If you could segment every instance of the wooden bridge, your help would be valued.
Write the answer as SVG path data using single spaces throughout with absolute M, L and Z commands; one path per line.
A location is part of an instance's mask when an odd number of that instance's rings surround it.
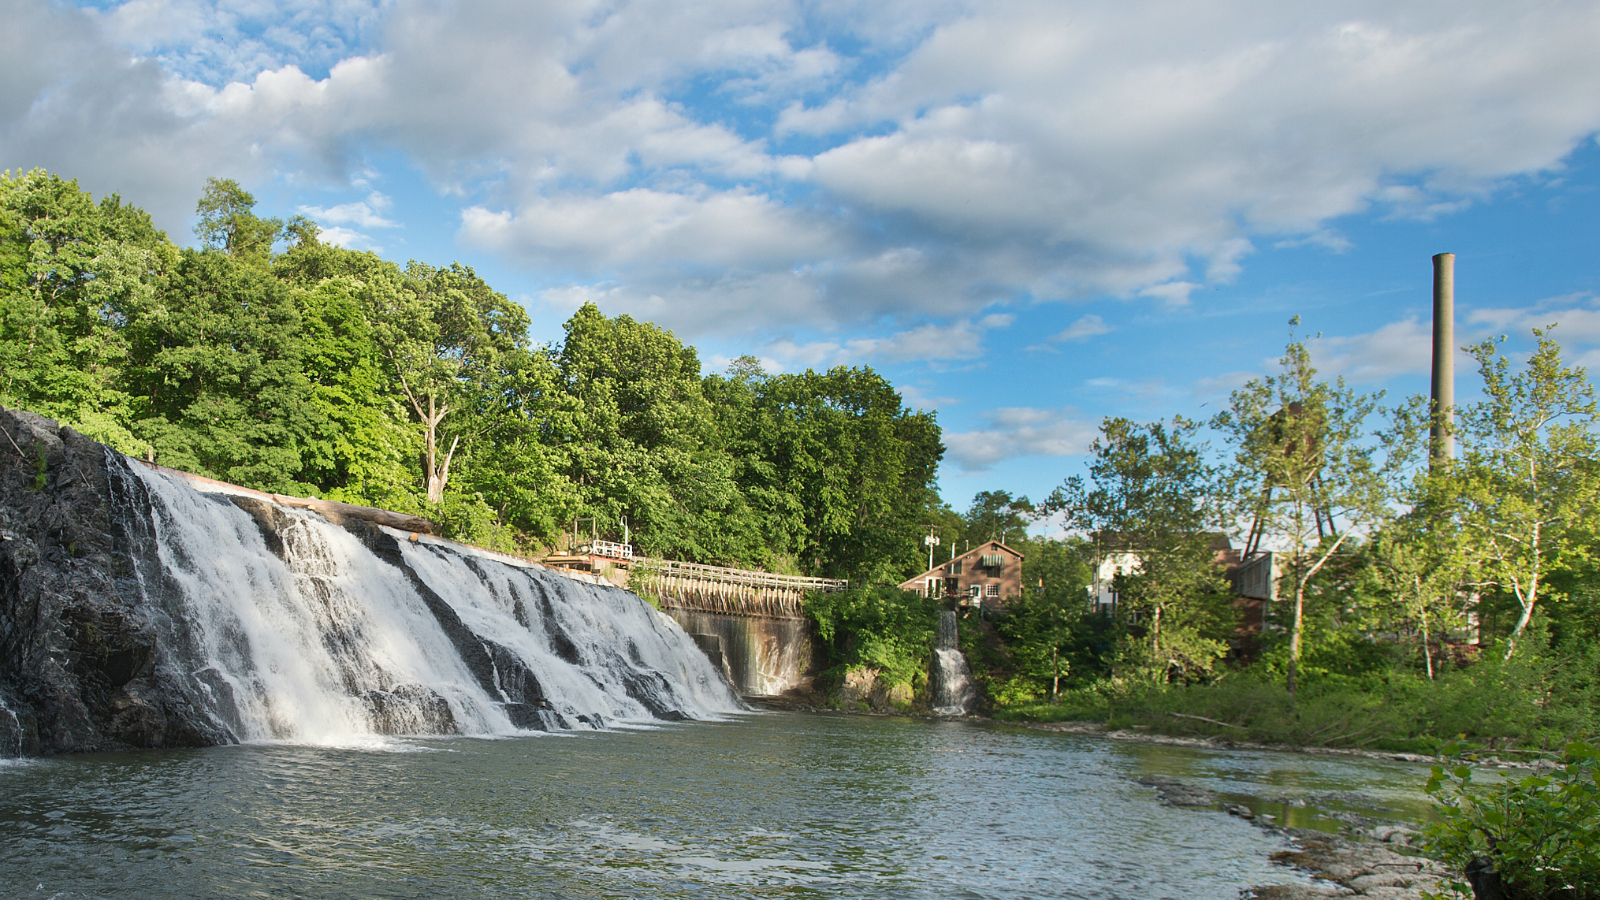
M 774 574 L 667 560 L 635 558 L 628 582 L 629 589 L 641 595 L 654 598 L 663 609 L 679 609 L 735 616 L 798 619 L 804 618 L 803 599 L 807 593 L 843 591 L 849 581 Z

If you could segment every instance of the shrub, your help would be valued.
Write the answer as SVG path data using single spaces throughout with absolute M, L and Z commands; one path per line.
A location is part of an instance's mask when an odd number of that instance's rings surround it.
M 1426 847 L 1446 863 L 1480 881 L 1478 888 L 1487 895 L 1482 879 L 1497 877 L 1507 900 L 1592 900 L 1600 897 L 1600 752 L 1585 742 L 1571 742 L 1563 750 L 1559 765 L 1547 774 L 1536 774 L 1489 783 L 1476 783 L 1470 759 L 1460 755 L 1462 744 L 1448 746 L 1446 752 L 1457 756 L 1456 766 L 1435 766 L 1425 788 L 1434 799 L 1439 820 L 1426 830 Z M 1459 895 L 1469 896 L 1469 885 L 1458 880 L 1446 884 Z

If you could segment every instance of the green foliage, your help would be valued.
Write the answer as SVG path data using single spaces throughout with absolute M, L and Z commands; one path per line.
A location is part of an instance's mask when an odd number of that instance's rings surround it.
M 1119 656 L 1123 668 L 1157 684 L 1207 676 L 1227 650 L 1225 639 L 1233 626 L 1228 591 L 1212 547 L 1214 511 L 1207 508 L 1213 474 L 1193 440 L 1199 426 L 1183 419 L 1145 425 L 1108 417 L 1092 447 L 1088 478 L 1070 477 L 1044 505 L 1045 510 L 1065 512 L 1069 524 L 1092 534 L 1097 558 L 1126 555 L 1130 566 L 1116 578 L 1119 613 L 1139 621 L 1137 632 L 1126 635 Z
M 1576 740 L 1563 747 L 1558 764 L 1548 772 L 1484 783 L 1475 780 L 1474 760 L 1459 743 L 1443 749 L 1446 754 L 1456 756 L 1455 765 L 1434 766 L 1426 785 L 1439 819 L 1425 834 L 1429 851 L 1463 872 L 1475 859 L 1487 859 L 1499 876 L 1508 900 L 1588 900 L 1600 894 L 1600 750 Z M 1456 881 L 1449 886 L 1461 895 L 1470 895 L 1467 884 Z
M 248 265 L 263 267 L 270 261 L 273 245 L 284 233 L 284 223 L 276 219 L 263 219 L 253 214 L 256 199 L 231 179 L 214 178 L 208 178 L 196 210 L 199 219 L 193 231 L 206 249 L 223 251 L 230 257 Z M 297 233 L 303 242 L 306 231 L 304 219 L 296 219 Z
M 197 207 L 201 251 L 180 250 L 150 225 L 149 216 L 111 196 L 97 203 L 74 183 L 34 170 L 0 174 L 0 403 L 42 412 L 132 455 L 264 490 L 322 496 L 429 516 L 453 537 L 526 553 L 555 542 L 577 516 L 593 519 L 602 537 L 621 538 L 624 520 L 641 551 L 689 560 L 893 581 L 915 566 L 941 448 L 933 416 L 908 412 L 889 383 L 866 368 L 767 377 L 751 359 L 735 365 L 728 378 L 701 375 L 697 352 L 666 330 L 585 306 L 568 322 L 563 343 L 534 346 L 526 312 L 462 265 L 397 264 L 321 242 L 316 225 L 299 216 L 286 223 L 255 214 L 255 198 L 231 179 L 209 179 Z
M 885 685 L 908 685 L 919 691 L 924 684 L 942 610 L 937 601 L 887 586 L 855 587 L 843 592 L 809 594 L 805 607 L 815 625 L 823 650 L 826 675 L 838 680 L 846 669 L 861 667 L 876 669 Z
M 1600 455 L 1600 437 L 1596 433 L 1596 398 L 1583 369 L 1563 365 L 1558 344 L 1544 330 L 1535 330 L 1538 347 L 1523 370 L 1513 372 L 1506 357 L 1497 355 L 1491 340 L 1469 349 L 1479 362 L 1486 398 L 1464 409 L 1461 419 L 1462 459 L 1451 470 L 1447 483 L 1468 551 L 1483 581 L 1499 586 L 1517 599 L 1521 611 L 1507 641 L 1506 654 L 1511 655 L 1546 590 L 1550 570 L 1585 559 L 1594 536 L 1589 525 L 1600 502 L 1600 474 L 1594 463 Z
M 1345 547 L 1350 535 L 1374 527 L 1389 516 L 1393 473 L 1384 470 L 1410 458 L 1405 452 L 1380 456 L 1381 444 L 1367 428 L 1381 395 L 1361 394 L 1347 387 L 1341 378 L 1332 383 L 1319 379 L 1305 344 L 1291 337 L 1277 373 L 1251 381 L 1231 394 L 1230 408 L 1214 417 L 1211 426 L 1224 433 L 1234 448 L 1233 465 L 1226 470 L 1222 496 L 1227 498 L 1231 519 L 1256 522 L 1254 529 L 1280 541 L 1285 584 L 1293 602 L 1286 684 L 1293 693 L 1304 640 L 1306 585 Z M 1290 321 L 1291 328 L 1299 326 L 1298 315 Z

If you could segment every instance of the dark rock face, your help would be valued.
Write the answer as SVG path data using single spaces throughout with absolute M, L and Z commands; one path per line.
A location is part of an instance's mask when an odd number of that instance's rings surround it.
M 105 447 L 53 421 L 28 412 L 0 410 L 0 551 L 0 705 L 0 756 L 145 747 L 203 746 L 229 739 L 161 675 L 157 616 L 140 595 L 135 574 L 137 539 L 119 526 L 114 511 L 119 501 L 108 471 L 114 461 Z

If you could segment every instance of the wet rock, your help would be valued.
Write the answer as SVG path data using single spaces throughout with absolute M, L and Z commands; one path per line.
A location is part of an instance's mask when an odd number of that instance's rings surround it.
M 1149 775 L 1136 779 L 1139 784 L 1155 787 L 1161 802 L 1168 806 L 1195 808 L 1210 808 L 1217 804 L 1217 797 L 1211 792 L 1165 776 Z
M 1288 831 L 1296 845 L 1295 849 L 1273 853 L 1273 861 L 1308 871 L 1317 879 L 1332 883 L 1325 888 L 1316 886 L 1321 893 L 1282 893 L 1295 886 L 1266 886 L 1250 888 L 1241 895 L 1270 900 L 1286 900 L 1330 896 L 1355 896 L 1377 900 L 1421 900 L 1423 891 L 1435 891 L 1446 871 L 1434 860 L 1398 853 L 1391 844 L 1352 839 L 1322 832 L 1293 829 Z
M 1289 885 L 1270 885 L 1251 887 L 1241 892 L 1241 898 L 1248 900 L 1326 900 L 1330 898 L 1351 896 L 1349 892 L 1332 886 L 1315 884 L 1308 885 L 1298 884 Z

